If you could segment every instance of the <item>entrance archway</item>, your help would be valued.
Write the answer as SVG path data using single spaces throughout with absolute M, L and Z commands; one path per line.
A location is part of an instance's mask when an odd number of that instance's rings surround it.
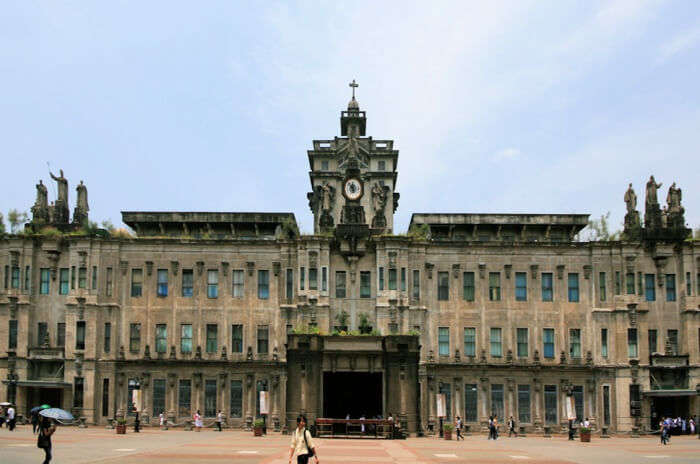
M 363 416 L 368 419 L 383 415 L 383 390 L 382 373 L 352 372 L 324 372 L 323 385 L 323 417 L 330 418 L 345 418 L 349 414 L 351 418 L 356 419 Z

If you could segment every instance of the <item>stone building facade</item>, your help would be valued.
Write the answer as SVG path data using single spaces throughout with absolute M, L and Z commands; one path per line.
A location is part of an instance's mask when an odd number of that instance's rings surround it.
M 73 223 L 68 222 L 67 180 L 60 174 L 63 196 L 49 207 L 43 183 L 38 184 L 34 218 L 22 234 L 3 236 L 0 247 L 0 397 L 16 403 L 20 413 L 44 402 L 70 410 L 98 425 L 138 408 L 145 422 L 164 411 L 172 423 L 181 424 L 198 408 L 210 420 L 222 409 L 230 427 L 248 427 L 260 413 L 260 391 L 268 391 L 268 423 L 278 431 L 291 427 L 298 413 L 319 417 L 395 416 L 413 433 L 431 433 L 439 422 L 437 398 L 444 398 L 447 420 L 459 415 L 475 430 L 485 425 L 489 415 L 511 416 L 529 432 L 560 431 L 570 417 L 589 418 L 596 428 L 622 433 L 650 429 L 661 415 L 700 415 L 700 255 L 684 224 L 679 189 L 669 191 L 668 208 L 659 208 L 654 179 L 648 182 L 644 228 L 641 224 L 632 186 L 624 197 L 629 208 L 622 240 L 583 242 L 574 239 L 587 224 L 588 215 L 414 214 L 407 234 L 393 234 L 393 215 L 400 199 L 396 189 L 398 152 L 391 141 L 366 137 L 366 117 L 354 97 L 341 116 L 341 137 L 315 141 L 309 153 L 311 189 L 307 196 L 314 219 L 314 235 L 299 235 L 293 213 L 205 213 L 123 212 L 123 221 L 137 233 L 133 238 L 80 228 L 88 220 L 87 191 L 81 181 Z

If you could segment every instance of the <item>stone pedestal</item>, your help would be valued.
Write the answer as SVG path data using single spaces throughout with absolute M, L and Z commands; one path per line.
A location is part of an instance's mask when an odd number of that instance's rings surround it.
M 193 427 L 193 421 L 189 419 L 185 421 L 184 426 L 184 430 L 187 431 L 192 431 Z
M 610 438 L 610 436 L 608 434 L 608 427 L 604 426 L 601 429 L 601 438 Z
M 545 425 L 543 428 L 543 437 L 547 438 L 551 438 L 551 426 Z

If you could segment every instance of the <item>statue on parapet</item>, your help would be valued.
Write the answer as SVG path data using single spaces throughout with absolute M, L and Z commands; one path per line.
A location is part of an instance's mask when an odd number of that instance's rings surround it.
M 51 178 L 57 182 L 58 197 L 55 202 L 53 218 L 53 222 L 58 223 L 67 224 L 69 220 L 68 191 L 68 182 L 64 175 L 63 171 L 59 169 L 60 176 L 56 177 L 53 173 L 50 173 Z
M 631 182 L 624 196 L 624 200 L 626 204 L 627 210 L 624 221 L 624 229 L 627 236 L 631 238 L 639 233 L 640 225 L 640 219 L 638 211 L 636 209 L 637 201 L 637 197 L 632 186 Z
M 38 223 L 46 223 L 50 222 L 47 188 L 46 188 L 41 179 L 38 184 L 36 184 L 37 193 L 35 203 L 32 207 L 31 210 L 33 214 L 33 222 Z
M 631 183 L 630 182 L 628 189 L 625 194 L 624 199 L 627 206 L 627 213 L 635 212 L 637 204 L 637 197 L 634 191 Z
M 657 229 L 662 227 L 661 220 L 661 212 L 657 197 L 657 191 L 662 185 L 662 183 L 657 184 L 653 175 L 652 175 L 646 185 L 645 220 L 645 227 L 649 229 Z
M 680 188 L 677 188 L 675 182 L 669 188 L 666 201 L 667 201 L 667 208 L 666 208 L 668 216 L 667 221 L 669 227 L 677 229 L 685 228 L 684 209 L 681 205 L 682 196 L 682 192 Z
M 89 209 L 88 202 L 87 189 L 82 180 L 81 180 L 79 185 L 76 187 L 77 195 L 77 201 L 73 216 L 73 222 L 76 224 L 84 224 L 88 219 L 88 213 Z

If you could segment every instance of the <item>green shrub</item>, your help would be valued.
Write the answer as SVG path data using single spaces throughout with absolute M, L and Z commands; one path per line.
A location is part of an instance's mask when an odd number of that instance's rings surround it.
M 254 427 L 263 427 L 264 425 L 264 420 L 260 418 L 257 419 L 256 418 L 253 424 Z
M 443 423 L 443 431 L 448 432 L 450 432 L 454 430 L 454 428 L 453 424 L 449 423 L 445 423 L 444 425 Z

